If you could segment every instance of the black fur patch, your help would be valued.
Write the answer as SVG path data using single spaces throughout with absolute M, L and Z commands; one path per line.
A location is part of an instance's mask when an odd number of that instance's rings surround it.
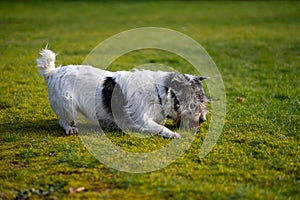
M 103 105 L 107 112 L 107 113 L 111 114 L 112 112 L 111 102 L 113 91 L 115 87 L 116 83 L 114 78 L 110 77 L 106 77 L 106 78 L 103 84 L 102 95 L 102 101 Z
M 171 89 L 171 98 L 174 99 L 174 108 L 176 112 L 179 108 L 180 106 L 180 103 L 175 94 Z

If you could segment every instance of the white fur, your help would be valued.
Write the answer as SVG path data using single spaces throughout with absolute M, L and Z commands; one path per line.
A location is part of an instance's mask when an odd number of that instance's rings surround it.
M 67 134 L 73 133 L 77 133 L 76 122 L 77 111 L 94 121 L 105 122 L 108 124 L 117 124 L 119 127 L 141 132 L 146 132 L 172 138 L 179 138 L 180 135 L 159 124 L 168 117 L 176 121 L 179 120 L 181 110 L 174 110 L 174 100 L 171 94 L 172 88 L 168 87 L 166 92 L 164 84 L 166 78 L 171 76 L 173 72 L 156 72 L 144 70 L 142 71 L 125 71 L 111 72 L 85 65 L 70 65 L 63 67 L 55 68 L 55 60 L 56 54 L 50 50 L 45 49 L 40 52 L 41 57 L 37 61 L 38 67 L 48 86 L 48 96 L 50 104 L 52 108 L 59 118 L 59 123 L 65 130 Z M 128 120 L 122 123 L 123 115 L 117 116 L 118 111 L 114 111 L 115 106 L 112 101 L 112 111 L 114 115 L 108 112 L 102 100 L 103 83 L 107 77 L 112 77 L 118 85 L 123 98 L 127 101 L 123 108 L 124 112 Z M 198 119 L 201 113 L 197 113 L 193 117 Z

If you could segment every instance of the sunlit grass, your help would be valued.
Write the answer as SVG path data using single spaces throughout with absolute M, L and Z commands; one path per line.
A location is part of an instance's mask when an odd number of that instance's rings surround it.
M 52 198 L 57 199 L 91 198 L 136 199 L 298 199 L 300 191 L 300 150 L 299 146 L 300 132 L 300 95 L 299 79 L 300 69 L 300 5 L 297 1 L 291 2 L 190 2 L 182 1 L 136 2 L 132 1 L 99 3 L 95 2 L 20 2 L 16 3 L 0 2 L 0 149 L 0 199 Z M 198 156 L 201 145 L 209 126 L 209 122 L 200 127 L 190 148 L 178 159 L 167 167 L 151 173 L 133 174 L 118 171 L 107 167 L 93 157 L 85 147 L 78 135 L 66 136 L 58 124 L 57 118 L 50 107 L 47 98 L 47 87 L 35 66 L 39 51 L 48 43 L 51 49 L 58 53 L 57 64 L 80 64 L 91 50 L 100 42 L 112 35 L 129 29 L 144 26 L 156 26 L 174 29 L 188 35 L 203 45 L 218 66 L 225 84 L 227 99 L 227 114 L 224 128 L 221 136 L 211 152 L 204 158 L 200 160 Z M 193 68 L 180 57 L 161 51 L 146 50 L 139 52 L 133 52 L 118 59 L 109 69 L 114 70 L 127 70 L 145 63 L 162 63 L 184 73 L 194 73 Z M 113 143 L 131 152 L 145 152 L 154 151 L 169 144 L 172 140 L 156 137 L 142 139 L 117 131 L 111 131 L 106 133 Z M 69 188 L 85 187 L 83 191 L 71 195 Z

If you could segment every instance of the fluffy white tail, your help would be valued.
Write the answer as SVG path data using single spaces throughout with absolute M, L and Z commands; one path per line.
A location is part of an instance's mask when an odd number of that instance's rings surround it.
M 45 81 L 48 78 L 51 71 L 55 70 L 55 66 L 56 54 L 50 50 L 47 49 L 47 46 L 46 48 L 40 51 L 40 53 L 41 57 L 36 60 L 37 62 L 37 66 L 39 69 L 40 74 L 45 78 Z

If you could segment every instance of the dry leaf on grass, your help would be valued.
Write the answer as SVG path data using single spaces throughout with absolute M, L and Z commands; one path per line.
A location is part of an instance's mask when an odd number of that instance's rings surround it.
M 78 188 L 69 188 L 69 192 L 72 194 L 81 192 L 85 190 L 85 187 L 80 187 Z

